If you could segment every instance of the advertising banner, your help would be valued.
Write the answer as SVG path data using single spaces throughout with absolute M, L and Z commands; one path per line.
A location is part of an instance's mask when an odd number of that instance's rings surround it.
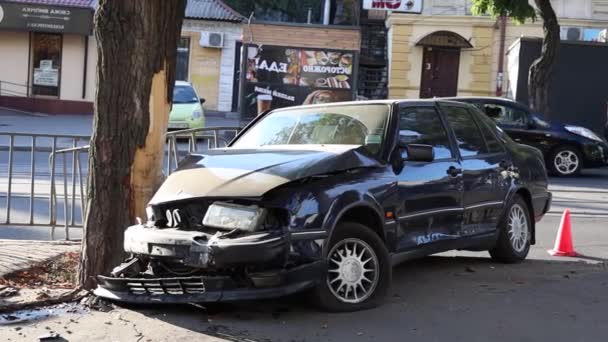
M 259 47 L 254 45 L 246 46 L 247 63 L 244 100 L 245 112 L 250 115 L 256 115 L 266 110 L 303 104 L 314 104 L 353 100 L 355 86 L 353 69 L 354 59 L 354 52 L 350 51 L 311 49 L 304 49 L 288 47 L 268 46 Z

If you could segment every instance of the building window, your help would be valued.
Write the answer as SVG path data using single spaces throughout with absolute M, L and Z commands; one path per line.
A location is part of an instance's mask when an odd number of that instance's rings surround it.
M 32 91 L 33 95 L 37 95 L 59 97 L 61 71 L 62 49 L 62 35 L 58 34 L 40 33 L 36 32 L 32 34 L 32 41 L 31 39 L 33 57 L 32 62 Z
M 178 41 L 177 55 L 176 76 L 176 80 L 188 81 L 189 62 L 190 42 L 190 37 L 183 37 Z

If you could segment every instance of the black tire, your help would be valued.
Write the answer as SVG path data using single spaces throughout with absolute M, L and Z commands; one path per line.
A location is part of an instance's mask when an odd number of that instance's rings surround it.
M 552 175 L 562 177 L 569 177 L 578 175 L 582 169 L 583 165 L 583 160 L 582 155 L 578 148 L 571 146 L 564 146 L 557 148 L 551 152 L 547 161 L 547 165 L 549 170 Z M 558 166 L 560 160 L 565 160 L 570 159 L 571 162 L 576 161 L 576 165 L 559 167 Z M 571 156 L 568 158 L 564 158 L 564 156 Z
M 324 310 L 334 312 L 349 312 L 373 308 L 381 304 L 389 289 L 392 279 L 392 267 L 388 251 L 382 239 L 371 229 L 361 224 L 350 222 L 345 222 L 338 225 L 331 239 L 327 253 L 328 271 L 327 275 L 313 291 L 314 298 L 318 306 Z M 376 257 L 374 261 L 371 254 L 367 253 L 361 259 L 367 260 L 368 257 L 373 260 L 363 264 L 367 269 L 369 263 L 371 268 L 377 269 L 377 278 L 371 279 L 376 281 L 375 286 L 371 286 L 372 282 L 364 284 L 370 288 L 364 300 L 357 302 L 348 302 L 340 298 L 339 289 L 334 288 L 342 281 L 337 280 L 333 288 L 329 281 L 347 273 L 335 272 L 338 267 L 335 263 L 331 261 L 333 251 L 333 258 L 337 258 L 342 246 L 346 246 L 348 251 L 348 244 L 356 241 L 361 242 L 369 247 Z M 355 287 L 355 294 L 364 288 Z M 358 245 L 363 252 L 365 246 Z M 347 274 L 357 274 L 354 270 Z M 349 291 L 345 294 L 347 301 Z M 344 262 L 348 267 L 353 265 Z M 359 274 L 368 274 L 366 271 Z
M 489 252 L 493 260 L 504 263 L 518 263 L 523 261 L 529 253 L 532 235 L 532 223 L 530 215 L 530 210 L 527 204 L 520 195 L 515 195 L 509 204 L 499 225 L 499 236 L 495 246 Z M 515 233 L 522 231 L 524 229 L 519 229 L 515 226 L 512 227 L 511 215 L 517 215 L 513 213 L 518 210 L 521 210 L 520 214 L 522 214 L 521 219 L 525 220 L 526 226 L 526 239 L 520 238 L 517 242 L 510 237 Z

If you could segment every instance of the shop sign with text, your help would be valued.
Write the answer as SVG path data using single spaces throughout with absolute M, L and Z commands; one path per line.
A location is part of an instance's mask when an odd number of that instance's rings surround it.
M 67 33 L 86 35 L 91 34 L 93 25 L 93 8 L 66 7 L 42 5 L 29 3 L 6 2 L 0 0 L 0 29 L 6 29 L 38 32 Z
M 363 0 L 363 8 L 367 10 L 383 10 L 399 12 L 418 13 L 422 13 L 422 4 L 423 0 Z

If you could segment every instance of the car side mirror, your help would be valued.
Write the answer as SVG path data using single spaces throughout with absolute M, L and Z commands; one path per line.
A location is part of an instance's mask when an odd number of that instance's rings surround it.
M 406 161 L 426 162 L 430 162 L 434 160 L 434 150 L 431 145 L 419 144 L 408 144 L 403 146 L 407 152 L 407 156 Z
M 203 98 L 200 98 L 200 103 L 201 105 L 205 103 L 207 101 Z

